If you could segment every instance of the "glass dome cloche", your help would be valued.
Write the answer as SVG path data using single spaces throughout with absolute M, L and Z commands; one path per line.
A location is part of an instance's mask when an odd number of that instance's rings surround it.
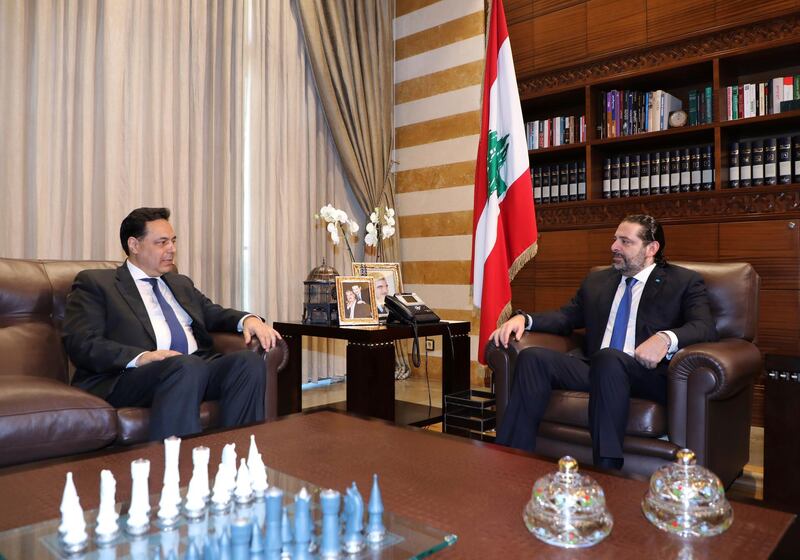
M 645 516 L 652 524 L 664 531 L 683 537 L 706 537 L 720 534 L 729 528 L 733 521 L 733 510 L 725 496 L 725 491 L 718 477 L 708 469 L 697 464 L 694 452 L 688 449 L 682 449 L 676 453 L 676 462 L 661 467 L 651 477 L 648 491 L 642 502 L 642 509 Z
M 304 294 L 303 323 L 331 325 L 338 323 L 338 313 L 336 287 L 336 278 L 339 274 L 336 269 L 326 264 L 324 257 L 322 263 L 310 271 L 304 283 Z
M 576 548 L 593 546 L 607 537 L 611 532 L 613 525 L 613 518 L 607 509 L 603 490 L 596 481 L 589 476 L 578 473 L 578 463 L 573 457 L 566 456 L 559 459 L 557 472 L 547 474 L 536 481 L 532 490 L 532 495 L 523 512 L 524 522 L 533 535 L 546 543 L 563 548 Z

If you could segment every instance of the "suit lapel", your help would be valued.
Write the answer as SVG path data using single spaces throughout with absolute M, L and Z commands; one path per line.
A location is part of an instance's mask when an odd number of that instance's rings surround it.
M 180 282 L 176 280 L 177 276 L 172 273 L 165 273 L 162 278 L 169 288 L 176 300 L 187 314 L 192 318 L 192 327 L 194 330 L 197 326 L 204 325 L 202 318 L 198 316 L 194 307 L 190 294 L 187 293 L 184 285 Z
M 620 282 L 620 273 L 612 269 L 610 269 L 607 277 L 599 288 L 599 292 L 598 303 L 599 301 L 598 315 L 602 320 L 607 322 L 616 292 Z
M 144 329 L 152 340 L 154 347 L 157 343 L 155 333 L 140 294 L 135 284 L 135 282 L 126 264 L 124 264 L 117 268 L 116 275 L 116 286 L 121 295 L 131 308 L 134 314 L 142 324 Z
M 649 309 L 657 308 L 654 304 L 658 299 L 662 289 L 666 282 L 666 275 L 663 266 L 657 264 L 648 278 L 643 290 L 639 303 L 636 320 L 636 345 L 641 344 L 647 335 L 644 331 L 645 321 L 648 317 L 647 313 Z

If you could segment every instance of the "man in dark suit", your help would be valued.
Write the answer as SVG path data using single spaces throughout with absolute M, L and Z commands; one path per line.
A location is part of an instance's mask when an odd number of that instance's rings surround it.
M 535 450 L 537 430 L 548 403 L 552 389 L 589 391 L 589 420 L 595 465 L 620 469 L 623 463 L 623 442 L 631 397 L 640 397 L 663 403 L 667 400 L 667 373 L 669 360 L 679 348 L 701 342 L 714 341 L 718 338 L 702 277 L 696 272 L 666 263 L 663 255 L 665 240 L 662 228 L 654 218 L 644 215 L 633 215 L 625 218 L 617 229 L 611 246 L 612 267 L 588 275 L 574 298 L 560 310 L 530 315 L 519 311 L 491 335 L 494 343 L 506 346 L 512 335 L 518 339 L 524 330 L 568 335 L 575 329 L 585 329 L 585 346 L 581 352 L 566 354 L 543 348 L 527 348 L 518 355 L 511 393 L 505 416 L 497 434 L 497 443 L 531 451 Z
M 204 400 L 220 400 L 222 426 L 228 427 L 264 420 L 265 370 L 263 360 L 257 353 L 245 351 L 224 355 L 213 353 L 210 331 L 241 332 L 247 344 L 254 336 L 265 350 L 272 349 L 280 335 L 257 316 L 214 304 L 196 288 L 188 277 L 172 272 L 176 250 L 176 236 L 168 220 L 170 213 L 167 208 L 140 208 L 130 213 L 120 225 L 120 242 L 129 259 L 116 270 L 85 270 L 77 275 L 66 303 L 63 338 L 68 355 L 77 368 L 72 383 L 99 396 L 116 407 L 133 406 L 150 407 L 150 439 L 159 440 L 172 435 L 181 436 L 201 432 L 199 405 Z

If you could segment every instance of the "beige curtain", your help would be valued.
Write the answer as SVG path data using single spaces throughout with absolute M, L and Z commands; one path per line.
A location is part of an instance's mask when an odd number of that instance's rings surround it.
M 118 234 L 119 223 L 130 210 L 139 206 L 167 206 L 173 210 L 173 223 L 179 239 L 178 267 L 218 302 L 235 305 L 241 303 L 241 185 L 240 100 L 241 52 L 234 39 L 242 34 L 243 17 L 239 3 L 231 1 L 105 2 L 95 0 L 51 1 L 6 0 L 0 3 L 0 131 L 0 197 L 0 254 L 13 257 L 123 259 Z
M 343 274 L 350 274 L 350 259 L 344 246 L 333 247 L 324 227 L 312 217 L 323 206 L 330 203 L 346 212 L 363 226 L 365 217 L 349 188 L 316 93 L 298 26 L 297 16 L 289 1 L 272 1 L 248 0 L 245 4 L 252 22 L 245 47 L 246 56 L 254 75 L 263 75 L 248 84 L 246 90 L 249 128 L 246 132 L 250 146 L 245 183 L 250 186 L 246 215 L 252 224 L 252 238 L 248 244 L 250 273 L 245 275 L 255 283 L 249 291 L 253 309 L 269 309 L 272 316 L 287 320 L 300 320 L 302 314 L 303 282 L 310 270 L 321 263 L 323 258 Z M 345 374 L 345 343 L 322 339 L 304 339 L 304 381 Z M 356 252 L 364 250 L 360 242 L 353 247 Z
M 316 95 L 290 0 L 171 0 L 165 3 L 142 0 L 2 0 L 0 7 L 0 256 L 46 258 L 123 259 L 117 233 L 121 219 L 137 206 L 169 206 L 179 241 L 178 266 L 209 296 L 223 304 L 245 307 L 272 320 L 300 320 L 305 275 L 325 257 L 342 272 L 349 271 L 349 258 L 341 248 L 334 248 L 311 216 L 329 201 L 364 224 L 364 215 L 349 189 Z M 344 373 L 344 346 L 312 340 L 305 355 L 305 372 L 311 379 Z

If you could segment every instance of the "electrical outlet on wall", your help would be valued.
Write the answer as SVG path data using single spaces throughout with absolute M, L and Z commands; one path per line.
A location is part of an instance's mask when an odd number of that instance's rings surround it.
M 435 349 L 435 340 L 430 338 L 426 338 L 426 350 L 429 351 L 434 351 Z

